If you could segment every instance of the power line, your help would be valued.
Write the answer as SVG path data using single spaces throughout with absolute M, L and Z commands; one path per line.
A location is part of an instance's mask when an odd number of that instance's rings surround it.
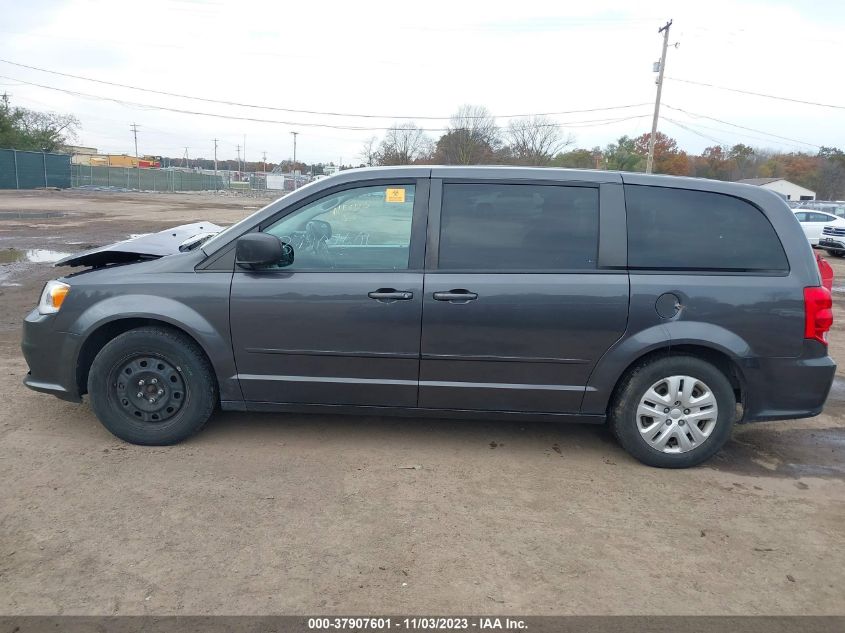
M 780 96 L 772 95 L 751 91 L 733 88 L 698 81 L 669 77 L 665 77 L 673 81 L 708 87 L 726 91 L 790 102 L 802 104 L 845 110 L 845 105 L 839 105 L 822 103 Z
M 721 146 L 728 145 L 720 140 L 696 130 L 670 118 L 664 116 L 664 119 L 669 122 L 676 126 L 692 133 L 707 140 L 714 142 Z
M 291 113 L 355 118 L 439 120 L 449 120 L 452 116 L 421 116 L 399 115 L 364 114 L 306 110 L 252 104 L 207 98 L 146 88 L 91 78 L 37 67 L 0 58 L 0 62 L 19 67 L 60 76 L 116 87 L 166 96 L 231 106 L 285 112 Z M 640 107 L 646 103 L 552 112 L 497 115 L 497 118 L 515 118 L 537 116 L 550 116 L 583 113 Z M 485 118 L 486 115 L 470 116 L 462 118 Z M 11 78 L 14 81 L 24 81 Z
M 376 127 L 341 125 L 322 123 L 287 121 L 211 113 L 142 103 L 130 101 L 55 87 L 22 80 L 16 80 L 28 85 L 80 97 L 108 101 L 130 107 L 136 107 L 147 110 L 156 110 L 222 119 L 305 127 L 327 128 L 354 131 L 388 131 L 392 127 Z M 636 115 L 634 116 L 611 119 L 599 119 L 561 123 L 557 122 L 539 125 L 538 127 L 590 127 L 603 125 L 640 118 L 647 115 Z M 447 132 L 465 128 L 446 128 L 419 128 L 423 131 L 430 132 Z M 1 74 L 0 78 L 9 78 Z
M 706 115 L 695 113 L 666 104 L 667 108 L 683 113 L 695 118 L 702 118 L 710 120 L 737 128 L 761 134 L 782 140 L 818 148 L 822 146 L 817 144 L 782 136 L 757 129 L 733 123 Z

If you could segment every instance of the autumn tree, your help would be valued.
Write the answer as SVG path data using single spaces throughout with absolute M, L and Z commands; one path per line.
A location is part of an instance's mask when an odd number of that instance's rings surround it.
M 677 147 L 677 141 L 661 132 L 657 132 L 655 139 L 654 152 L 653 172 L 674 175 L 688 175 L 690 170 L 690 163 L 688 155 Z M 634 143 L 636 152 L 645 159 L 648 154 L 648 147 L 651 134 L 647 133 L 635 139 Z
M 707 148 L 702 152 L 700 164 L 703 169 L 697 169 L 695 175 L 716 179 L 727 180 L 731 178 L 734 163 L 727 152 L 720 146 L 712 146 Z
M 494 118 L 486 107 L 474 105 L 464 105 L 451 117 L 448 129 L 438 140 L 434 155 L 435 162 L 445 164 L 483 164 L 495 162 L 497 152 L 502 146 L 501 133 Z
M 400 124 L 396 124 L 389 128 L 379 147 L 375 161 L 381 165 L 407 165 L 424 160 L 430 155 L 431 142 L 422 129 L 412 122 L 408 122 Z

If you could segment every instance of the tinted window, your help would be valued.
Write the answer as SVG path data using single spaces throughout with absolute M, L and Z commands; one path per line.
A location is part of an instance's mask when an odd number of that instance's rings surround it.
M 294 263 L 285 270 L 347 270 L 352 269 L 387 270 L 408 269 L 410 240 L 415 191 L 414 185 L 389 185 L 357 188 L 331 194 L 291 213 L 264 230 L 294 247 Z
M 798 212 L 800 213 L 795 213 L 797 220 L 802 223 L 807 222 L 809 221 L 808 216 L 811 215 L 805 212 Z
M 598 189 L 587 187 L 540 185 L 470 184 L 448 184 L 444 185 L 441 219 L 439 262 L 440 269 L 463 270 L 549 270 L 590 269 L 596 267 L 598 236 Z
M 827 214 L 821 213 L 809 213 L 810 219 L 809 221 L 814 222 L 820 222 L 824 223 L 833 221 L 835 218 Z
M 627 215 L 629 267 L 636 268 L 672 269 L 748 270 L 788 270 L 785 254 L 773 227 L 761 211 L 749 203 L 734 197 L 714 193 L 646 186 L 625 186 Z

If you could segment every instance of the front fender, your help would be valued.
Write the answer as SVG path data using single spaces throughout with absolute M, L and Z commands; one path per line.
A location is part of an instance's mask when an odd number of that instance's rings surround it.
M 86 340 L 101 327 L 112 322 L 128 319 L 146 319 L 165 323 L 185 332 L 197 342 L 208 357 L 217 376 L 222 400 L 241 400 L 242 396 L 237 380 L 233 378 L 237 373 L 228 334 L 228 295 L 221 304 L 220 298 L 211 298 L 203 304 L 209 314 L 202 314 L 196 309 L 174 298 L 151 294 L 136 293 L 111 296 L 92 303 L 74 318 L 63 330 L 78 336 L 80 342 L 77 354 Z

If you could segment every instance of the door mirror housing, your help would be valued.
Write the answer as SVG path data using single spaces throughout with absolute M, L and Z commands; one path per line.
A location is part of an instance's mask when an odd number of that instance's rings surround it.
M 294 259 L 293 248 L 288 244 L 283 243 L 280 239 L 267 233 L 251 233 L 238 238 L 236 245 L 236 264 L 243 268 L 255 270 L 272 266 L 284 267 L 293 263 Z

